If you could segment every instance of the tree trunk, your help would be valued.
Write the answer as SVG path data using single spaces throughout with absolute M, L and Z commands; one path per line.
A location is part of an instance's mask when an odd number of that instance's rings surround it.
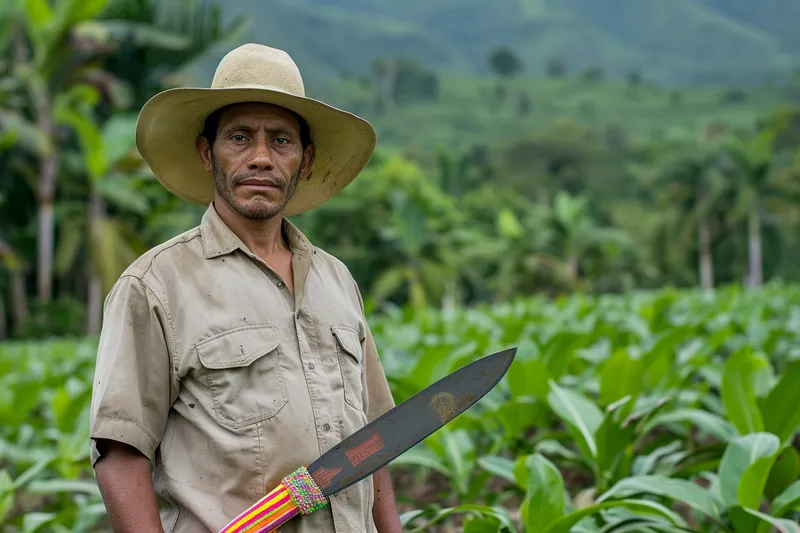
M 388 112 L 394 106 L 394 93 L 396 82 L 397 65 L 395 60 L 390 58 L 381 62 L 377 69 L 379 90 L 379 113 Z
M 88 314 L 87 334 L 91 336 L 95 336 L 99 334 L 100 330 L 103 298 L 102 291 L 102 283 L 95 266 L 90 260 L 89 267 Z M 98 234 L 97 225 L 101 219 L 105 214 L 105 204 L 102 198 L 95 192 L 91 198 L 89 203 L 90 225 L 90 247 L 93 238 Z
M 699 228 L 699 234 L 698 238 L 699 242 L 700 260 L 700 275 L 702 288 L 709 291 L 714 289 L 713 262 L 711 247 L 711 232 L 707 221 L 702 221 Z
M 93 274 L 89 281 L 88 300 L 88 314 L 87 335 L 94 336 L 98 335 L 100 331 L 102 307 L 102 284 L 100 278 Z
M 17 334 L 23 334 L 29 319 L 29 311 L 23 269 L 19 268 L 11 272 L 11 289 L 12 313 L 13 322 L 12 331 Z
M 43 301 L 50 301 L 52 294 L 53 262 L 54 250 L 54 217 L 53 206 L 55 195 L 55 182 L 57 170 L 56 154 L 51 154 L 44 159 L 41 164 L 37 186 L 38 214 L 37 259 L 37 277 L 38 297 Z
M 25 284 L 25 276 L 26 264 L 19 260 L 15 255 L 10 246 L 0 239 L 0 260 L 5 260 L 11 279 L 11 289 L 10 293 L 12 334 L 22 332 L 26 326 L 29 314 Z
M 46 155 L 40 163 L 39 175 L 37 185 L 38 219 L 38 248 L 37 255 L 38 295 L 39 299 L 46 302 L 51 300 L 52 294 L 53 265 L 54 257 L 54 214 L 53 207 L 55 199 L 56 181 L 58 170 L 58 148 L 53 144 L 52 152 Z M 54 137 L 54 127 L 49 98 L 44 87 L 34 83 L 32 89 L 37 117 L 37 125 L 44 135 L 50 139 Z
M 576 284 L 578 280 L 579 268 L 579 258 L 575 255 L 570 255 L 567 260 L 567 272 L 571 283 Z
M 51 146 L 51 152 L 43 156 L 40 162 L 36 193 L 38 226 L 37 245 L 37 293 L 40 300 L 48 303 L 52 296 L 53 263 L 54 249 L 54 220 L 53 205 L 55 198 L 56 181 L 58 170 L 58 149 L 53 142 Z M 35 110 L 36 124 L 42 134 L 50 140 L 54 141 L 54 124 L 51 107 L 52 99 L 47 87 L 47 83 L 39 77 L 37 73 L 33 73 L 28 82 L 28 89 L 33 109 Z M 34 68 L 29 59 L 30 54 L 25 38 L 23 26 L 19 25 L 15 27 L 14 40 L 14 59 L 19 64 Z
M 456 308 L 456 302 L 457 284 L 456 279 L 452 278 L 447 280 L 445 285 L 445 289 L 442 301 L 442 308 L 445 314 L 449 316 Z
M 4 295 L 0 292 L 0 342 L 6 340 L 8 336 L 7 319 L 7 315 L 5 302 Z
M 749 283 L 751 287 L 760 287 L 763 283 L 762 260 L 761 233 L 761 224 L 759 212 L 754 209 L 750 214 L 748 220 L 748 243 L 749 273 Z

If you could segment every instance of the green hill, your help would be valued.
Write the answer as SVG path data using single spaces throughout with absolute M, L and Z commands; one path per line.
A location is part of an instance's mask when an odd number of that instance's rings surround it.
M 497 46 L 510 46 L 520 56 L 527 74 L 542 73 L 549 61 L 559 59 L 572 73 L 590 66 L 601 67 L 608 76 L 621 77 L 635 69 L 654 83 L 739 83 L 761 82 L 765 76 L 784 76 L 800 64 L 800 33 L 795 30 L 800 17 L 800 0 L 554 0 L 403 0 L 271 0 L 241 0 L 224 4 L 226 18 L 247 13 L 252 23 L 247 39 L 288 49 L 302 68 L 310 84 L 323 84 L 331 77 L 343 72 L 368 73 L 373 59 L 406 54 L 439 71 L 462 75 L 487 74 L 487 57 Z M 205 62 L 202 75 L 209 76 L 219 54 Z
M 369 119 L 376 128 L 381 146 L 402 149 L 436 166 L 435 154 L 440 150 L 461 154 L 470 153 L 477 147 L 487 148 L 500 159 L 506 158 L 506 150 L 544 136 L 587 135 L 599 143 L 622 151 L 653 141 L 684 141 L 700 138 L 708 128 L 719 126 L 748 129 L 773 111 L 788 104 L 790 88 L 732 89 L 721 87 L 700 87 L 673 89 L 647 85 L 632 85 L 611 80 L 591 81 L 581 77 L 549 78 L 545 77 L 502 80 L 449 76 L 440 78 L 435 95 L 399 103 L 388 109 L 380 109 L 378 93 L 373 84 L 350 80 L 334 85 L 325 92 L 324 99 Z

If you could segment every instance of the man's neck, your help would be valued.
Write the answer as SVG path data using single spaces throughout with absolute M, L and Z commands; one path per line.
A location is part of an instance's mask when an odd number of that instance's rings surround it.
M 222 220 L 252 253 L 266 261 L 271 257 L 291 251 L 283 237 L 282 226 L 282 216 L 278 215 L 269 219 L 257 220 L 244 218 L 233 210 L 222 201 L 216 201 L 213 206 Z

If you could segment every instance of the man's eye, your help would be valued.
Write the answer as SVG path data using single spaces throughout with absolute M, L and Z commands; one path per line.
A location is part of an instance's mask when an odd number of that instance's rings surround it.
M 277 138 L 276 141 L 282 144 L 288 143 L 289 141 L 288 139 L 284 138 Z
M 238 134 L 232 137 L 233 140 L 237 142 L 243 142 L 247 139 L 246 138 L 244 135 Z

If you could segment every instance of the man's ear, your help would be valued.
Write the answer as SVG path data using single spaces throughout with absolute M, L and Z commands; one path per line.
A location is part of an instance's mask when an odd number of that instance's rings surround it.
M 203 136 L 198 136 L 196 139 L 196 148 L 202 164 L 207 171 L 212 171 L 211 151 L 211 147 L 209 144 L 207 139 Z
M 311 170 L 314 162 L 315 156 L 315 146 L 312 144 L 310 144 L 304 148 L 303 161 L 302 163 L 301 176 L 302 179 L 310 179 L 311 175 Z

